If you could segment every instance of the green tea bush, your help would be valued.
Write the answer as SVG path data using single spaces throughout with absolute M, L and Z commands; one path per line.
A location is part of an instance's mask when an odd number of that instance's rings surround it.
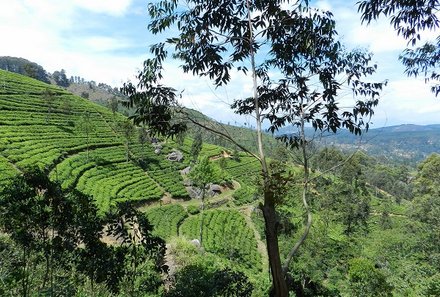
M 148 219 L 154 227 L 154 234 L 162 238 L 167 239 L 174 236 L 178 236 L 179 227 L 183 220 L 187 217 L 187 213 L 182 205 L 176 204 L 172 204 L 148 209 L 146 214 Z

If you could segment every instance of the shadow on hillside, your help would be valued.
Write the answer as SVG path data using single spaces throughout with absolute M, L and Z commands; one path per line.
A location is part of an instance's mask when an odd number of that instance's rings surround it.
M 56 125 L 57 126 L 55 127 L 63 132 L 71 134 L 74 134 L 74 131 L 72 127 L 68 127 L 64 125 Z
M 144 171 L 148 171 L 156 169 L 160 167 L 160 162 L 158 159 L 146 157 L 143 157 L 143 158 L 135 160 L 133 160 L 137 165 L 141 167 Z
M 112 161 L 105 159 L 101 157 L 94 157 L 93 160 L 96 164 L 98 166 L 102 166 L 108 168 L 106 169 L 115 170 L 117 169 L 117 167 L 114 161 Z

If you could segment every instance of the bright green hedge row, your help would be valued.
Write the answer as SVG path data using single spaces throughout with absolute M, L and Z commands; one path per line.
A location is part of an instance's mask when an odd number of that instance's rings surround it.
M 150 222 L 154 227 L 154 231 L 155 235 L 167 240 L 171 237 L 179 235 L 178 230 L 179 226 L 188 215 L 183 206 L 178 204 L 171 204 L 158 207 L 151 208 L 147 210 L 146 214 Z
M 202 244 L 205 249 L 210 252 L 221 255 L 247 268 L 256 272 L 261 270 L 261 256 L 257 249 L 257 243 L 255 239 L 254 234 L 247 224 L 243 216 L 237 210 L 220 210 L 210 210 L 203 212 L 203 225 Z M 180 228 L 180 233 L 189 239 L 199 239 L 200 235 L 200 225 L 202 213 L 192 216 L 185 220 Z

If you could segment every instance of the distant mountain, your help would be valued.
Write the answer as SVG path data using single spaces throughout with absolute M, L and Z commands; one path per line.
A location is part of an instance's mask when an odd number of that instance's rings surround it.
M 402 163 L 403 164 L 414 165 L 424 159 L 429 155 L 435 152 L 440 152 L 440 124 L 430 125 L 421 125 L 406 124 L 400 125 L 371 129 L 360 137 L 353 135 L 347 131 L 343 131 L 336 134 L 328 133 L 321 135 L 316 135 L 316 140 L 320 145 L 335 146 L 348 151 L 359 149 L 364 151 L 371 155 L 386 161 Z M 277 135 L 290 134 L 294 133 L 291 128 L 285 127 L 278 132 Z M 306 133 L 310 136 L 314 135 L 314 130 L 309 128 Z
M 405 124 L 401 124 L 403 125 L 390 126 L 381 128 L 373 129 L 372 130 L 372 131 L 379 130 L 383 132 L 416 132 L 435 131 L 439 131 L 440 129 L 440 124 L 430 125 L 423 125 Z

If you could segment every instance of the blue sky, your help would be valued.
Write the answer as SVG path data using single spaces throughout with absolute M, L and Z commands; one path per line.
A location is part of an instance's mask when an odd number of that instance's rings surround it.
M 0 34 L 2 41 L 0 56 L 8 55 L 22 57 L 38 63 L 50 72 L 64 68 L 68 75 L 78 75 L 86 79 L 109 84 L 118 87 L 127 80 L 135 80 L 134 75 L 148 54 L 148 46 L 158 39 L 147 32 L 148 17 L 146 0 L 0 0 Z M 374 80 L 389 79 L 389 84 L 384 91 L 372 122 L 374 127 L 379 127 L 405 123 L 420 124 L 429 124 L 440 123 L 440 99 L 435 97 L 421 79 L 407 78 L 403 72 L 403 67 L 398 60 L 399 54 L 407 43 L 397 36 L 385 18 L 369 26 L 361 25 L 360 18 L 355 6 L 356 0 L 340 1 L 321 0 L 315 1 L 313 5 L 333 11 L 337 24 L 337 29 L 343 42 L 350 48 L 362 47 L 372 51 L 379 68 Z M 183 74 L 173 63 L 166 66 L 165 82 L 180 90 L 184 89 L 183 104 L 189 107 L 197 109 L 214 118 L 223 122 L 248 122 L 253 125 L 252 119 L 239 117 L 231 112 L 228 106 L 236 97 L 243 97 L 251 95 L 251 79 L 233 73 L 233 82 L 226 87 L 214 89 L 209 81 Z M 423 38 L 430 39 L 435 38 L 435 32 L 427 32 Z

